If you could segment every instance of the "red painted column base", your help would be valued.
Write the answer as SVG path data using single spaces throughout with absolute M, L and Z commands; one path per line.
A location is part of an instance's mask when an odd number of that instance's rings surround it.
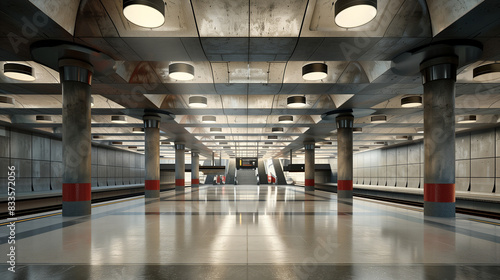
M 431 202 L 455 202 L 455 184 L 435 184 L 425 183 L 424 186 L 424 201 Z
M 337 190 L 340 191 L 352 191 L 353 189 L 353 181 L 351 180 L 338 180 L 337 183 Z
M 185 186 L 185 179 L 176 179 L 175 184 L 177 186 Z
M 91 199 L 91 183 L 63 183 L 63 191 L 62 195 L 63 197 L 63 201 L 90 201 Z
M 160 181 L 158 180 L 145 180 L 145 190 L 160 190 Z
M 191 179 L 191 183 L 192 185 L 197 184 L 199 184 L 199 179 Z
M 307 187 L 311 186 L 313 187 L 315 186 L 315 182 L 314 179 L 305 179 L 305 186 Z

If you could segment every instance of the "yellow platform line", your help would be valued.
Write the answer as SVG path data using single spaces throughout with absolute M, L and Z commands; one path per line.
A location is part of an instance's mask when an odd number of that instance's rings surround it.
M 469 218 L 468 220 L 476 222 L 484 223 L 493 225 L 500 226 L 500 223 L 493 222 L 481 220 Z

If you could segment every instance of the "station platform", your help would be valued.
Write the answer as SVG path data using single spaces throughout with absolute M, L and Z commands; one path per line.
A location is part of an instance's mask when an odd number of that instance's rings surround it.
M 143 196 L 93 204 L 92 215 L 87 217 L 62 217 L 59 210 L 31 216 L 19 217 L 15 225 L 15 273 L 9 271 L 8 254 L 12 245 L 8 243 L 9 229 L 7 220 L 0 220 L 0 279 L 267 279 L 496 279 L 500 273 L 500 221 L 460 214 L 454 219 L 424 218 L 421 208 L 355 197 L 351 202 L 338 200 L 335 193 L 322 191 L 304 192 L 303 188 L 291 186 L 209 185 L 195 189 L 187 188 L 183 191 L 162 191 L 160 200 L 146 201 Z

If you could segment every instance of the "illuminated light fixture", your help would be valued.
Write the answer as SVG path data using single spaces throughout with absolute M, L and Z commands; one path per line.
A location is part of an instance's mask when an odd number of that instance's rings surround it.
M 202 116 L 202 122 L 207 123 L 215 123 L 216 121 L 216 117 L 214 116 Z
M 362 133 L 362 128 L 360 127 L 354 127 L 353 129 L 353 133 Z
M 170 145 L 170 142 L 163 141 L 159 143 L 162 145 Z
M 221 136 L 217 135 L 219 136 L 215 136 L 214 139 L 218 140 L 225 139 L 225 136 Z
M 123 142 L 117 141 L 112 141 L 111 144 L 114 145 L 123 145 Z
M 383 123 L 387 122 L 387 117 L 385 115 L 382 115 L 378 116 L 372 116 L 371 119 L 371 123 Z
M 293 123 L 293 116 L 279 116 L 278 122 L 281 123 L 290 124 L 288 123 Z
M 132 133 L 137 134 L 144 133 L 144 128 L 140 127 L 135 127 L 133 128 L 132 129 Z
M 9 107 L 14 107 L 15 105 L 15 99 L 11 97 L 7 96 L 0 96 L 0 107 L 4 107 L 2 108 Z
M 207 107 L 207 98 L 203 96 L 190 96 L 189 99 L 189 106 L 193 108 L 200 108 Z
M 121 115 L 117 115 L 115 116 L 111 116 L 111 122 L 114 123 L 126 123 L 127 121 L 126 122 L 126 117 Z
M 339 26 L 345 28 L 352 28 L 360 26 L 366 24 L 375 18 L 377 14 L 377 0 L 338 0 L 335 4 L 335 23 Z
M 172 79 L 184 81 L 191 80 L 194 78 L 194 68 L 192 65 L 184 63 L 174 63 L 169 65 L 169 77 Z
M 4 75 L 8 77 L 9 78 L 22 81 L 34 81 L 35 77 L 33 73 L 33 69 L 31 66 L 23 64 L 15 63 L 5 63 L 4 66 Z
M 49 123 L 53 122 L 52 116 L 37 115 L 35 118 L 36 122 L 41 123 Z
M 420 96 L 414 95 L 416 96 L 411 96 L 403 97 L 401 100 L 401 106 L 405 108 L 409 108 L 421 106 L 422 104 L 422 97 Z
M 424 128 L 417 128 L 416 131 L 418 133 L 423 134 L 424 132 Z
M 470 123 L 474 123 L 478 120 L 477 119 L 476 115 L 466 115 L 464 116 L 459 116 L 457 123 L 465 124 Z
M 272 133 L 284 133 L 284 131 L 283 127 L 273 127 L 272 129 Z
M 326 78 L 328 74 L 327 73 L 328 68 L 326 64 L 322 63 L 313 63 L 305 65 L 302 68 L 302 76 L 304 80 L 320 80 Z
M 222 131 L 222 128 L 220 128 L 212 127 L 211 129 L 210 127 L 210 132 L 219 133 L 223 132 Z
M 278 136 L 268 136 L 268 138 L 267 136 L 268 140 L 277 140 L 278 138 Z
M 128 149 L 137 149 L 137 146 L 128 146 Z
M 164 24 L 165 18 L 165 5 L 163 0 L 123 0 L 123 14 L 127 20 L 138 26 L 149 28 L 155 28 L 160 26 Z
M 294 108 L 298 108 L 306 106 L 306 97 L 304 96 L 291 96 L 287 98 L 287 106 L 290 107 Z
M 217 144 L 221 145 L 226 145 L 229 143 L 226 141 L 222 141 Z
M 94 107 L 95 103 L 94 104 L 94 99 L 95 98 L 91 97 L 90 98 L 91 107 Z
M 487 82 L 496 80 L 500 79 L 500 63 L 493 63 L 489 64 L 483 65 L 477 67 L 473 69 L 473 79 L 476 81 Z
M 264 142 L 265 145 L 273 145 L 273 142 Z

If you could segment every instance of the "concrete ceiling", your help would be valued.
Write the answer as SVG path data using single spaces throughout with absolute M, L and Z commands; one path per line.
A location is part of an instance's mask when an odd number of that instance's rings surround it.
M 336 156 L 336 142 L 324 143 L 336 139 L 335 124 L 321 119 L 321 115 L 334 109 L 371 109 L 374 115 L 387 115 L 388 123 L 370 124 L 369 116 L 357 118 L 354 126 L 363 128 L 363 133 L 354 135 L 355 150 L 361 146 L 378 147 L 374 142 L 385 141 L 389 145 L 408 141 L 395 136 L 423 137 L 416 131 L 423 126 L 423 108 L 401 108 L 400 101 L 403 96 L 423 93 L 420 76 L 401 76 L 393 73 L 391 61 L 399 54 L 433 42 L 449 39 L 474 39 L 483 44 L 483 54 L 480 60 L 460 69 L 457 78 L 456 115 L 477 114 L 478 122 L 474 124 L 457 124 L 457 131 L 496 124 L 500 115 L 500 81 L 481 83 L 472 80 L 472 70 L 478 65 L 500 60 L 500 2 L 495 0 L 444 1 L 436 0 L 379 0 L 377 18 L 366 25 L 351 29 L 343 29 L 334 24 L 332 0 L 169 0 L 166 4 L 166 20 L 162 27 L 151 29 L 143 28 L 127 22 L 121 11 L 121 0 L 10 0 L 0 2 L 0 63 L 19 61 L 30 64 L 35 70 L 36 81 L 19 83 L 0 74 L 0 94 L 15 97 L 16 105 L 12 108 L 0 108 L 0 120 L 60 134 L 61 120 L 61 88 L 57 71 L 32 61 L 29 45 L 40 40 L 55 39 L 73 42 L 99 50 L 115 60 L 115 72 L 105 75 L 96 74 L 91 87 L 95 105 L 92 109 L 92 134 L 101 137 L 93 140 L 106 144 L 122 141 L 121 147 L 143 146 L 143 136 L 131 133 L 132 127 L 141 126 L 141 115 L 144 109 L 163 109 L 175 115 L 175 119 L 161 123 L 162 140 L 171 144 L 162 146 L 163 155 L 173 156 L 171 142 L 182 141 L 190 149 L 200 150 L 203 155 L 210 156 L 212 151 L 223 156 L 287 156 L 290 150 L 299 151 L 306 140 L 318 142 L 317 157 Z M 168 65 L 173 62 L 187 62 L 195 66 L 195 78 L 190 81 L 179 81 L 168 78 Z M 302 66 L 311 62 L 322 62 L 328 64 L 328 77 L 319 81 L 305 81 L 300 74 Z M 289 95 L 306 95 L 307 106 L 299 109 L 287 108 L 286 100 Z M 189 108 L 188 98 L 194 94 L 208 97 L 208 107 L 201 109 Z M 128 124 L 110 123 L 110 115 L 128 115 Z M 292 124 L 277 124 L 280 115 L 291 115 L 295 118 Z M 37 123 L 34 115 L 52 115 L 52 123 Z M 203 115 L 214 115 L 218 119 L 215 124 L 201 123 Z M 284 133 L 272 133 L 272 127 L 284 127 Z M 222 133 L 209 132 L 211 127 L 222 127 Z M 226 139 L 215 139 L 223 135 Z

